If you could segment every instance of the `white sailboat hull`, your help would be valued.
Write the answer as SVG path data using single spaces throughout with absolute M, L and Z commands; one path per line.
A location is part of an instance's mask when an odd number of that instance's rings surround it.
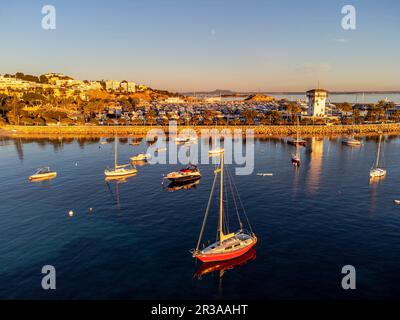
M 382 177 L 386 176 L 387 172 L 385 169 L 379 168 L 375 168 L 370 171 L 370 176 L 371 178 Z
M 123 169 L 109 170 L 105 170 L 104 173 L 106 177 L 120 177 L 133 175 L 137 173 L 137 169 L 133 168 L 131 169 Z

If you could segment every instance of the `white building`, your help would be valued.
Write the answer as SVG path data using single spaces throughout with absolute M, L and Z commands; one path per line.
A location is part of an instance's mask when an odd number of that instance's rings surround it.
M 328 96 L 328 92 L 326 90 L 320 89 L 312 89 L 314 90 L 310 90 L 306 93 L 309 102 L 308 113 L 309 116 L 318 117 L 324 117 L 326 114 L 326 100 Z
M 122 81 L 120 85 L 126 92 L 133 93 L 136 91 L 136 84 L 133 82 Z
M 20 80 L 15 78 L 10 77 L 6 77 L 0 76 L 0 89 L 9 89 L 7 88 L 13 89 L 17 89 L 24 90 L 37 87 L 41 85 L 38 84 L 33 82 L 29 82 L 24 80 Z
M 118 90 L 120 86 L 120 82 L 115 80 L 107 80 L 105 81 L 106 89 L 107 90 Z

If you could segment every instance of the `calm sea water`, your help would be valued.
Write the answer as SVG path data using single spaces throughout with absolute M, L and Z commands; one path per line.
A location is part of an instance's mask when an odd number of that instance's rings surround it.
M 308 139 L 308 147 L 301 150 L 302 166 L 297 170 L 290 165 L 290 154 L 293 150 L 284 140 L 272 139 L 257 140 L 255 148 L 256 158 L 254 175 L 236 176 L 235 180 L 252 224 L 260 240 L 255 250 L 241 260 L 215 267 L 215 271 L 196 277 L 201 264 L 193 260 L 188 250 L 195 247 L 213 177 L 213 165 L 201 165 L 202 179 L 194 189 L 171 191 L 161 185 L 162 175 L 177 169 L 180 165 L 150 165 L 138 167 L 138 174 L 123 183 L 104 182 L 103 169 L 113 161 L 113 143 L 100 146 L 98 140 L 57 139 L 53 140 L 1 140 L 0 145 L 0 298 L 47 299 L 109 298 L 138 299 L 150 298 L 161 299 L 226 299 L 247 298 L 251 299 L 396 298 L 400 295 L 400 210 L 392 201 L 400 198 L 400 137 L 385 137 L 384 160 L 389 175 L 379 183 L 369 184 L 368 174 L 376 154 L 377 138 L 363 138 L 364 144 L 360 149 L 342 146 L 340 139 Z M 42 165 L 51 165 L 60 175 L 51 181 L 30 184 L 26 178 Z M 57 267 L 57 289 L 52 291 L 41 290 L 41 267 L 48 264 Z M 357 271 L 357 289 L 352 291 L 341 290 L 341 267 L 353 264 Z M 132 155 L 146 149 L 146 141 L 135 147 L 121 140 L 118 154 L 122 163 Z M 212 211 L 209 219 L 211 227 L 206 230 L 205 239 L 215 239 L 216 212 Z M 274 172 L 274 177 L 257 177 L 258 172 Z M 76 213 L 72 218 L 66 213 L 72 209 Z M 233 216 L 230 225 L 235 225 Z
M 339 94 L 335 93 L 329 95 L 329 99 L 331 103 L 349 102 L 350 103 L 377 103 L 378 101 L 385 100 L 391 101 L 396 103 L 400 103 L 400 93 L 369 93 L 361 94 L 363 93 L 343 94 Z M 305 94 L 301 95 L 294 94 L 278 95 L 272 94 L 272 96 L 278 99 L 283 99 L 285 98 L 291 100 L 306 100 Z
M 330 93 L 328 99 L 328 101 L 332 103 L 340 103 L 344 102 L 355 103 L 376 103 L 379 101 L 390 101 L 400 104 L 400 94 L 398 93 L 348 93 Z M 307 99 L 305 94 L 294 94 L 288 93 L 289 94 L 284 94 L 264 93 L 272 96 L 276 99 L 287 99 L 291 101 L 300 100 L 306 101 Z M 244 97 L 228 97 L 222 99 L 228 101 L 237 100 L 239 101 L 244 99 Z

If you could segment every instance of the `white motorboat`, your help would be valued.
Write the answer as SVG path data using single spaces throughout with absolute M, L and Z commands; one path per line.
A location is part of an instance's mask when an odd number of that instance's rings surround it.
M 134 162 L 143 161 L 147 161 L 151 159 L 152 158 L 150 154 L 137 154 L 137 155 L 130 158 L 130 160 Z

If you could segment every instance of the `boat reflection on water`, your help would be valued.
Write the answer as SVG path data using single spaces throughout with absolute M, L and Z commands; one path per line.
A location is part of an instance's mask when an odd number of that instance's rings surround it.
M 309 166 L 306 183 L 308 194 L 315 194 L 319 191 L 321 184 L 321 177 L 323 173 L 324 146 L 324 139 L 316 138 L 314 137 L 310 139 L 309 145 L 310 146 L 308 154 Z
M 116 204 L 117 208 L 120 209 L 120 200 L 119 185 L 127 183 L 128 181 L 133 179 L 134 177 L 132 174 L 131 176 L 119 177 L 106 177 L 105 180 L 106 184 L 111 195 Z M 111 185 L 114 184 L 114 193 L 112 190 Z
M 147 160 L 142 160 L 138 161 L 131 161 L 131 162 L 134 166 L 139 167 L 145 166 L 149 164 Z
M 375 177 L 370 177 L 369 180 L 369 184 L 371 185 L 375 185 L 380 183 L 383 182 L 383 181 L 385 177 L 386 176 L 373 176 Z
M 203 263 L 197 271 L 194 276 L 194 278 L 200 279 L 207 274 L 217 272 L 219 273 L 219 277 L 221 278 L 227 270 L 232 270 L 236 267 L 242 266 L 251 261 L 256 259 L 256 250 L 253 246 L 253 248 L 243 255 L 237 258 L 229 260 L 213 262 Z
M 168 184 L 165 188 L 166 191 L 171 192 L 175 192 L 181 190 L 186 190 L 195 189 L 200 183 L 200 179 L 197 180 L 193 182 L 172 182 Z

